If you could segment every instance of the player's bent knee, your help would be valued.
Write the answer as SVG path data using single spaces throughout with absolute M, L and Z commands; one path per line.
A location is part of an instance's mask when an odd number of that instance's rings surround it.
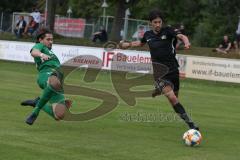
M 64 118 L 65 114 L 66 108 L 64 104 L 55 104 L 53 105 L 53 109 L 54 115 L 56 120 L 62 120 Z
M 166 86 L 163 91 L 165 96 L 166 96 L 171 104 L 174 105 L 178 103 L 178 99 L 174 92 L 170 86 Z
M 168 99 L 171 104 L 174 105 L 178 103 L 178 100 L 176 96 L 175 95 L 168 98 Z
M 52 76 L 49 77 L 48 82 L 51 87 L 55 90 L 57 91 L 61 91 L 62 90 L 62 86 L 60 81 L 57 77 L 52 75 Z
M 168 85 L 164 87 L 162 91 L 163 94 L 167 97 L 171 96 L 173 93 L 174 95 L 172 87 Z

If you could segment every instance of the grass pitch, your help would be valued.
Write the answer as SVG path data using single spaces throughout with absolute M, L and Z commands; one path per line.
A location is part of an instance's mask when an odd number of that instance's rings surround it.
M 88 121 L 69 122 L 65 121 L 57 122 L 52 119 L 42 111 L 34 126 L 29 126 L 24 123 L 26 116 L 31 112 L 32 108 L 19 106 L 21 101 L 30 98 L 38 97 L 41 92 L 36 83 L 36 70 L 34 65 L 10 62 L 0 61 L 0 137 L 0 159 L 9 160 L 40 160 L 44 159 L 57 160 L 155 160 L 163 159 L 168 160 L 214 160 L 239 159 L 240 155 L 240 146 L 239 142 L 240 134 L 240 129 L 239 125 L 240 119 L 240 85 L 234 84 L 204 81 L 186 79 L 181 81 L 181 87 L 180 100 L 195 121 L 199 124 L 203 138 L 202 144 L 198 147 L 186 147 L 182 141 L 182 135 L 187 130 L 187 126 L 177 118 L 165 97 L 161 96 L 156 98 L 138 98 L 136 106 L 130 107 L 118 97 L 119 101 L 118 106 L 111 112 L 101 117 Z M 94 83 L 81 82 L 83 70 L 74 73 L 66 80 L 69 84 L 82 85 L 91 88 L 95 88 L 112 94 L 117 96 L 116 92 L 113 87 L 110 80 L 110 74 L 107 72 L 101 72 Z M 85 112 L 98 106 L 102 101 L 82 96 L 67 95 L 65 96 L 74 100 L 71 111 L 76 113 Z

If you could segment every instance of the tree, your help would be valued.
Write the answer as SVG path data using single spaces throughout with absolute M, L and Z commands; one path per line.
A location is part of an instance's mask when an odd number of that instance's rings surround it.
M 234 39 L 237 26 L 238 22 L 238 17 L 240 14 L 239 7 L 240 9 L 240 4 L 238 0 L 230 0 L 232 1 L 224 0 L 218 0 L 214 1 L 208 0 L 201 0 L 200 2 L 202 6 L 202 18 L 201 22 L 196 28 L 194 35 L 194 41 L 196 45 L 204 46 L 209 47 L 213 47 L 217 46 L 220 40 L 222 39 L 223 35 L 227 34 L 230 38 L 232 40 Z M 204 42 L 204 45 L 201 44 Z
M 117 5 L 115 14 L 115 18 L 113 24 L 112 30 L 111 32 L 110 39 L 113 41 L 117 41 L 121 40 L 121 36 L 120 34 L 121 30 L 123 27 L 124 22 L 123 18 L 125 15 L 126 6 L 125 4 L 125 0 L 119 0 L 116 5 Z
M 54 31 L 54 27 L 55 17 L 57 9 L 58 9 L 59 13 L 60 12 L 64 10 L 67 10 L 68 5 L 67 4 L 69 3 L 68 0 L 46 0 L 47 10 L 46 25 L 46 27 L 50 29 L 52 31 Z
M 46 2 L 47 8 L 47 12 L 46 23 L 46 27 L 50 29 L 52 31 L 54 31 L 55 13 L 56 8 L 57 0 L 48 0 L 46 1 L 47 3 Z
M 143 1 L 141 0 L 138 4 L 133 7 L 133 12 L 132 12 L 134 17 L 140 19 L 148 19 L 148 15 L 151 10 L 156 8 L 160 10 L 163 12 L 165 20 L 165 24 L 174 26 L 177 24 L 184 24 L 185 28 L 189 35 L 193 34 L 195 28 L 198 24 L 201 19 L 201 6 L 198 0 L 147 0 Z
M 30 12 L 33 6 L 36 5 L 36 0 L 21 0 L 21 3 L 19 3 L 19 0 L 1 0 L 0 3 L 0 11 L 8 12 L 12 13 L 10 12 L 20 12 L 24 11 L 26 12 Z
M 110 39 L 113 41 L 120 41 L 121 39 L 121 34 L 120 36 L 121 31 L 123 28 L 125 13 L 126 9 L 129 8 L 133 8 L 133 6 L 137 4 L 140 1 L 136 0 L 127 0 L 127 3 L 126 0 L 118 0 L 116 4 L 115 14 L 114 18 L 115 16 L 111 32 Z
M 101 1 L 97 0 L 69 0 L 69 6 L 71 6 L 73 11 L 73 17 L 82 18 L 84 18 L 88 20 L 90 19 L 94 19 L 98 18 L 101 12 Z

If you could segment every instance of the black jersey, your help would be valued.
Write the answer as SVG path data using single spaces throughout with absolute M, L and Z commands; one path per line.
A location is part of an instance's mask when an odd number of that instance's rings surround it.
M 169 27 L 164 27 L 166 28 L 162 28 L 160 32 L 157 34 L 155 34 L 152 30 L 150 31 L 145 32 L 145 33 L 142 39 L 141 38 L 141 43 L 148 43 L 150 50 L 150 51 L 152 62 L 155 62 L 163 64 L 169 67 L 170 72 L 173 71 L 178 70 L 178 63 L 175 57 L 176 55 L 174 42 L 176 42 L 176 38 L 177 32 L 175 32 L 173 28 Z
M 223 49 L 226 49 L 228 47 L 229 43 L 231 43 L 229 40 L 225 41 L 224 39 L 221 43 Z

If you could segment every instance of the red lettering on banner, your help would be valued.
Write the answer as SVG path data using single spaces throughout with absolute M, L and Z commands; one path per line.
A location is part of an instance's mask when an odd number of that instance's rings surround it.
M 59 18 L 55 19 L 55 24 L 54 28 L 55 32 L 56 32 L 61 35 L 69 37 L 83 37 L 85 28 L 85 19 L 77 18 L 79 19 L 69 18 Z
M 114 54 L 114 52 L 107 52 L 106 61 L 106 67 L 108 67 L 109 63 L 109 61 L 112 61 L 112 58 Z
M 132 58 L 132 62 L 136 62 L 137 59 L 136 56 L 133 56 Z M 139 55 L 138 54 L 138 56 L 139 56 Z
M 102 61 L 102 66 L 104 66 L 105 62 L 105 52 L 103 52 Z
M 73 61 L 73 63 L 88 64 L 90 64 L 94 65 L 99 64 L 99 61 L 92 59 L 76 58 L 74 58 Z

